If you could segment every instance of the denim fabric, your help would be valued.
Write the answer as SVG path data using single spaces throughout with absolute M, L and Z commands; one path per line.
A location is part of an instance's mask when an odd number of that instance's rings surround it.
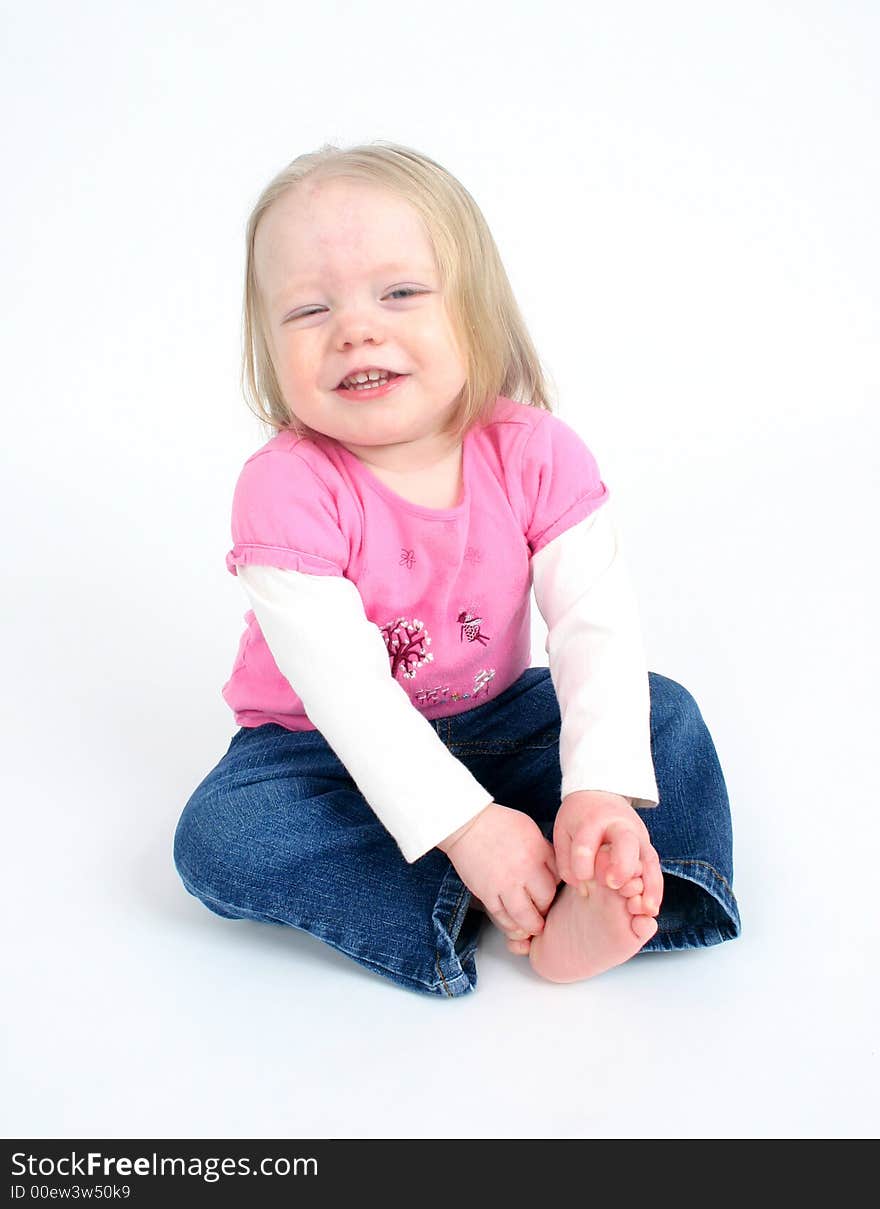
M 447 857 L 436 848 L 409 865 L 319 730 L 292 732 L 272 723 L 236 731 L 224 756 L 193 792 L 180 817 L 174 840 L 174 862 L 186 889 L 219 916 L 288 925 L 309 933 L 401 987 L 452 998 L 477 989 L 476 948 L 486 915 L 470 906 L 471 895 Z M 740 917 L 732 886 L 732 837 L 728 795 L 714 745 L 694 698 L 677 682 L 650 671 L 651 742 L 660 806 L 640 811 L 661 860 L 665 884 L 657 932 L 639 953 L 712 946 L 740 935 Z M 559 709 L 548 667 L 529 667 L 503 694 L 469 711 L 430 722 L 445 745 L 501 804 L 530 814 L 550 842 L 560 800 Z M 413 809 L 418 809 L 418 788 L 413 786 Z

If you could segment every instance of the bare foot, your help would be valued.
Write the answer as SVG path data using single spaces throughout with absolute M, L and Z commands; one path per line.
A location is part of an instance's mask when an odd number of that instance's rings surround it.
M 470 906 L 486 914 L 497 928 L 504 933 L 508 950 L 515 955 L 527 956 L 535 937 L 526 935 L 522 932 L 508 933 L 477 896 L 472 895 Z M 612 893 L 626 900 L 628 912 L 632 915 L 649 915 L 642 905 L 641 898 L 644 888 L 641 876 L 636 876 Z M 603 889 L 607 878 L 609 845 L 605 844 L 600 851 L 599 858 L 605 853 L 605 858 L 602 863 L 602 873 Z M 558 902 L 564 886 L 559 891 L 550 909 L 551 912 Z M 585 901 L 578 896 L 581 904 Z M 637 868 L 641 873 L 641 864 Z M 651 937 L 646 935 L 645 940 Z
M 604 847 L 596 856 L 595 879 L 589 883 L 589 895 L 583 898 L 571 885 L 563 884 L 546 917 L 545 926 L 540 935 L 531 938 L 528 952 L 531 965 L 538 974 L 551 981 L 563 983 L 585 980 L 626 961 L 636 954 L 657 930 L 657 921 L 652 915 L 635 913 L 641 905 L 641 879 L 637 877 L 616 891 L 607 886 L 608 852 Z
M 511 934 L 506 932 L 499 922 L 478 898 L 472 894 L 469 906 L 485 914 L 498 929 L 504 933 L 507 938 L 506 942 L 508 950 L 515 955 L 528 955 L 532 938 L 521 931 Z M 633 890 L 632 893 L 641 893 L 642 885 L 640 878 L 638 891 Z

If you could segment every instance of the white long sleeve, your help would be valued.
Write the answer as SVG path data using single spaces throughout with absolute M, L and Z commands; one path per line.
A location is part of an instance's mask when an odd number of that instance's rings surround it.
M 637 601 L 621 549 L 613 515 L 607 502 L 579 523 L 564 531 L 532 556 L 533 584 L 536 601 L 549 630 L 545 646 L 561 716 L 560 751 L 563 796 L 579 790 L 596 789 L 628 796 L 639 809 L 660 804 L 650 745 L 650 689 Z
M 308 716 L 337 755 L 384 826 L 395 839 L 410 864 L 468 822 L 495 799 L 444 744 L 425 717 L 412 704 L 404 689 L 390 674 L 388 652 L 378 627 L 368 620 L 355 583 L 341 576 L 322 576 L 264 565 L 239 565 L 238 574 L 275 663 L 302 701 Z

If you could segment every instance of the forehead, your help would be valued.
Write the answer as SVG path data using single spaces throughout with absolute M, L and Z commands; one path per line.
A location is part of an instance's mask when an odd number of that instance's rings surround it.
M 430 237 L 418 212 L 402 198 L 387 189 L 368 183 L 338 179 L 300 184 L 277 199 L 261 218 L 254 241 L 255 271 L 262 287 L 271 298 L 277 291 L 312 284 L 341 281 L 354 275 L 396 271 L 425 274 L 437 271 Z

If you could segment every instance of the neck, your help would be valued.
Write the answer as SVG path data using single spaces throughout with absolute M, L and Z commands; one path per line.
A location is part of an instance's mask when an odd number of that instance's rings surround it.
M 412 441 L 386 445 L 362 446 L 340 441 L 339 443 L 368 467 L 384 471 L 389 474 L 401 476 L 412 476 L 428 473 L 451 462 L 460 462 L 463 447 L 461 439 L 440 431 Z

